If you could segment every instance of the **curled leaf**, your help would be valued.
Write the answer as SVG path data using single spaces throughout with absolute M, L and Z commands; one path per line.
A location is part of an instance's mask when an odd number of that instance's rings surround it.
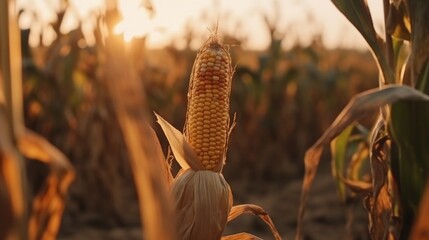
M 32 203 L 32 213 L 29 219 L 29 235 L 35 238 L 46 239 L 55 239 L 59 230 L 63 212 L 65 207 L 67 191 L 75 175 L 74 170 L 68 159 L 63 153 L 41 136 L 27 129 L 18 139 L 18 146 L 22 154 L 26 157 L 44 162 L 49 166 L 50 170 L 43 187 L 35 197 Z M 52 202 L 57 202 L 53 206 Z
M 262 239 L 255 236 L 251 234 L 247 233 L 238 233 L 236 234 L 230 235 L 222 237 L 221 240 L 262 240 Z
M 388 176 L 389 166 L 387 157 L 390 150 L 388 142 L 388 138 L 384 129 L 384 123 L 380 117 L 372 132 L 370 158 L 372 173 L 372 179 L 373 193 L 367 200 L 367 206 L 369 213 L 369 228 L 371 236 L 375 239 L 394 239 L 389 237 L 391 228 L 390 224 L 392 219 L 393 213 L 391 194 L 389 191 L 389 187 Z
M 342 178 L 342 182 L 353 191 L 359 193 L 365 194 L 366 195 L 372 193 L 373 189 L 373 187 L 371 183 L 357 180 L 348 179 Z
M 247 213 L 251 213 L 261 218 L 270 228 L 276 240 L 282 239 L 281 238 L 275 226 L 267 212 L 261 207 L 253 204 L 243 204 L 241 205 L 233 206 L 228 217 L 228 222 L 231 221 L 241 215 Z

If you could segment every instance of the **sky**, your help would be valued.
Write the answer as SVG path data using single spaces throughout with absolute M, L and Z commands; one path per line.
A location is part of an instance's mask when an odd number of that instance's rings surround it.
M 151 0 L 155 11 L 152 17 L 142 5 L 140 0 L 119 0 L 119 6 L 124 16 L 124 20 L 115 28 L 118 33 L 123 32 L 126 41 L 135 36 L 147 35 L 147 43 L 149 47 L 162 47 L 171 43 L 175 39 L 175 45 L 181 47 L 185 44 L 183 38 L 190 25 L 200 36 L 208 35 L 209 30 L 218 20 L 220 29 L 229 33 L 246 37 L 244 48 L 259 50 L 267 49 L 269 42 L 268 31 L 263 19 L 264 14 L 272 22 L 278 16 L 276 23 L 278 36 L 284 36 L 284 47 L 290 47 L 298 43 L 305 45 L 309 44 L 315 35 L 320 35 L 324 44 L 329 48 L 342 47 L 348 48 L 367 49 L 367 45 L 357 31 L 335 7 L 330 0 L 211 0 L 204 1 L 198 0 Z M 28 11 L 22 17 L 20 23 L 21 27 L 32 27 L 32 34 L 31 42 L 33 46 L 38 43 L 38 32 L 43 31 L 46 45 L 54 38 L 52 29 L 43 27 L 46 23 L 55 19 L 55 10 L 59 8 L 59 0 L 18 0 L 18 6 L 24 6 L 38 14 L 37 23 Z M 103 12 L 106 6 L 106 0 L 69 0 L 72 7 L 66 12 L 65 21 L 61 30 L 65 33 L 76 27 L 79 19 L 83 19 L 83 29 L 89 42 L 94 41 L 90 31 L 94 25 L 93 12 Z M 367 0 L 373 13 L 376 30 L 381 29 L 382 23 L 382 0 Z M 194 42 L 195 48 L 202 43 Z

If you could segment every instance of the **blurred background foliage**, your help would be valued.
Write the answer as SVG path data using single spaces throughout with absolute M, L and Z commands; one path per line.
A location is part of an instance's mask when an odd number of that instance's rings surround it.
M 224 175 L 230 182 L 238 201 L 244 201 L 248 191 L 262 191 L 262 185 L 284 185 L 289 181 L 303 179 L 303 156 L 306 150 L 323 132 L 352 96 L 364 90 L 376 87 L 378 82 L 378 71 L 370 53 L 349 49 L 326 49 L 317 35 L 309 46 L 297 43 L 289 49 L 282 49 L 282 43 L 288 34 L 282 29 L 278 29 L 275 20 L 269 20 L 265 15 L 267 32 L 270 36 L 271 42 L 268 48 L 262 51 L 252 51 L 241 48 L 247 37 L 242 34 L 220 31 L 225 43 L 229 44 L 233 61 L 236 65 L 231 96 L 231 114 L 237 113 L 237 125 L 232 134 Z M 106 56 L 103 50 L 102 25 L 99 21 L 94 30 L 95 45 L 86 45 L 81 23 L 76 29 L 64 34 L 59 30 L 67 7 L 67 3 L 57 11 L 57 19 L 49 24 L 57 36 L 51 44 L 32 47 L 29 43 L 30 29 L 22 29 L 23 84 L 25 125 L 44 136 L 70 159 L 76 171 L 76 177 L 70 188 L 69 197 L 63 219 L 61 234 L 66 235 L 80 226 L 87 225 L 102 228 L 110 228 L 118 226 L 140 226 L 138 203 L 126 149 L 107 89 L 104 72 L 99 64 Z M 191 40 L 196 37 L 193 30 L 193 24 L 189 24 L 183 39 L 188 43 L 183 49 L 178 49 L 174 43 L 162 49 L 148 49 L 145 44 L 145 37 L 132 39 L 126 46 L 133 48 L 135 68 L 144 84 L 149 110 L 155 111 L 179 129 L 183 127 L 186 110 L 186 96 L 190 71 L 197 51 L 191 47 Z M 32 190 L 37 192 L 46 175 L 46 166 L 32 160 L 27 165 Z M 154 125 L 166 154 L 167 142 L 159 127 Z M 276 225 L 281 233 L 286 226 L 281 223 Z M 272 213 L 273 219 L 280 218 L 279 213 Z

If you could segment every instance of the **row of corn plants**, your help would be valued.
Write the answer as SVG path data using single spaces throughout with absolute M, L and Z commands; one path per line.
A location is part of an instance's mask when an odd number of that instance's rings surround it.
M 146 239 L 257 239 L 249 233 L 240 233 L 229 236 L 222 237 L 226 223 L 245 213 L 255 214 L 267 223 L 276 239 L 281 239 L 270 217 L 261 207 L 251 204 L 233 206 L 232 191 L 221 173 L 225 163 L 229 137 L 235 123 L 229 116 L 229 107 L 233 70 L 228 47 L 222 44 L 216 31 L 207 41 L 198 53 L 191 72 L 188 94 L 188 105 L 184 133 L 180 132 L 160 116 L 155 115 L 169 142 L 173 154 L 181 169 L 174 178 L 169 165 L 164 156 L 157 138 L 149 124 L 150 114 L 146 111 L 147 105 L 143 84 L 137 77 L 133 61 L 129 58 L 130 50 L 119 36 L 108 34 L 105 39 L 106 58 L 101 64 L 105 70 L 105 78 L 127 148 L 130 159 L 140 203 L 140 214 Z M 111 33 L 118 16 L 117 9 L 106 11 L 105 24 Z
M 327 131 L 306 154 L 306 177 L 304 182 L 302 199 L 304 204 L 319 160 L 323 146 L 333 141 L 335 163 L 334 168 L 341 189 L 347 187 L 366 194 L 371 222 L 370 231 L 374 239 L 397 238 L 408 238 L 425 188 L 427 151 L 424 147 L 427 136 L 423 122 L 427 117 L 427 95 L 428 61 L 426 52 L 417 50 L 425 47 L 427 42 L 424 27 L 427 4 L 411 1 L 385 2 L 386 12 L 386 34 L 383 39 L 375 32 L 366 2 L 362 1 L 333 1 L 364 36 L 370 46 L 380 70 L 380 88 L 356 96 Z M 186 120 L 183 134 L 159 116 L 158 121 L 170 143 L 173 154 L 182 169 L 176 177 L 172 176 L 153 131 L 147 124 L 149 117 L 142 85 L 137 79 L 133 64 L 127 56 L 127 48 L 117 36 L 109 35 L 106 39 L 106 60 L 101 64 L 105 69 L 107 84 L 129 153 L 141 205 L 141 215 L 147 239 L 236 239 L 257 237 L 244 233 L 222 237 L 223 230 L 227 222 L 247 212 L 260 216 L 270 227 L 276 239 L 281 239 L 268 214 L 258 206 L 250 204 L 232 206 L 232 192 L 222 174 L 226 159 L 229 137 L 236 122 L 229 117 L 229 103 L 233 70 L 227 47 L 220 43 L 219 38 L 215 32 L 200 50 L 195 61 L 190 79 Z M 16 16 L 8 15 L 16 10 L 1 15 L 8 16 L 2 27 L 2 70 L 5 114 L 1 115 L 3 133 L 12 128 L 12 134 L 1 134 L 5 139 L 0 149 L 9 149 L 16 157 L 2 157 L 2 165 L 7 166 L 8 161 L 16 165 L 13 176 L 3 173 L 1 203 L 10 204 L 14 212 L 0 212 L 7 219 L 18 219 L 17 223 L 1 224 L 0 236 L 10 237 L 19 233 L 24 239 L 27 232 L 25 224 L 28 218 L 30 236 L 42 239 L 55 238 L 64 205 L 64 196 L 73 174 L 66 158 L 43 138 L 24 129 L 19 113 L 22 109 L 19 102 L 20 86 L 13 85 L 20 82 L 19 63 L 6 49 L 17 51 L 16 41 L 9 40 L 17 37 Z M 356 132 L 349 126 L 364 115 L 379 109 L 381 113 L 369 137 L 369 159 L 372 172 L 372 183 L 365 182 L 358 177 L 349 178 L 343 174 L 346 158 L 340 156 L 350 147 L 352 136 Z M 33 159 L 38 159 L 50 165 L 53 173 L 47 180 L 47 189 L 34 199 L 33 210 L 25 210 L 25 183 L 16 189 L 10 186 L 21 182 L 14 178 L 26 175 L 25 171 L 19 167 L 23 160 L 20 154 Z M 49 201 L 58 197 L 61 203 L 58 209 L 49 209 Z M 115 17 L 106 17 L 106 24 L 112 29 Z M 167 222 L 178 228 L 167 231 L 162 226 Z M 13 1 L 5 1 L 6 5 L 1 9 L 8 9 Z M 303 206 L 298 217 L 301 221 L 304 213 Z M 407 61 L 403 59 L 404 54 L 409 54 Z M 354 157 L 363 161 L 367 157 Z M 300 239 L 300 227 L 296 237 Z M 18 198 L 12 201 L 9 196 Z M 394 198 L 397 194 L 399 202 Z
M 147 110 L 143 83 L 138 80 L 129 51 L 121 38 L 112 34 L 105 35 L 105 47 L 106 59 L 99 64 L 105 74 L 101 78 L 105 78 L 127 149 L 133 171 L 140 204 L 140 214 L 146 238 L 153 239 L 220 239 L 227 221 L 231 221 L 243 213 L 252 213 L 258 216 L 269 225 L 276 239 L 281 239 L 269 216 L 260 206 L 249 204 L 232 206 L 233 201 L 231 189 L 221 173 L 225 162 L 229 136 L 234 125 L 229 118 L 229 101 L 231 89 L 233 69 L 227 47 L 221 44 L 216 32 L 214 33 L 200 51 L 194 64 L 189 90 L 188 107 L 185 129 L 183 135 L 158 115 L 158 120 L 170 142 L 173 153 L 182 168 L 177 176 L 173 178 L 154 132 L 148 124 L 150 117 Z M 11 135 L 1 134 L 6 138 L 1 147 L 3 155 L 1 159 L 2 169 L 2 209 L 11 211 L 0 212 L 3 220 L 13 219 L 17 220 L 0 225 L 0 236 L 5 239 L 55 239 L 58 232 L 64 208 L 67 189 L 73 177 L 73 171 L 65 156 L 40 136 L 25 129 L 22 118 L 21 70 L 17 14 L 14 1 L 5 1 L 4 13 L 5 19 L 2 31 L 2 57 L 7 60 L 2 61 L 2 76 L 5 80 L 2 89 L 6 96 L 4 101 L 5 113 L 2 117 L 2 134 L 12 129 Z M 50 166 L 51 172 L 46 179 L 45 188 L 33 198 L 29 198 L 24 178 L 27 174 L 21 165 L 25 165 L 23 156 L 29 159 L 37 159 Z M 106 16 L 101 19 L 111 33 L 118 16 L 117 9 L 106 11 Z M 222 238 L 226 239 L 257 238 L 249 233 L 240 233 Z M 33 209 L 27 209 L 25 203 L 31 199 Z M 51 206 L 52 201 L 57 203 L 55 207 Z M 178 226 L 165 229 L 166 226 Z

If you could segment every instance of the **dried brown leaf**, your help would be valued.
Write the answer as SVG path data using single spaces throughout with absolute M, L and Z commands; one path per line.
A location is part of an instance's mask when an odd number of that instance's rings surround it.
M 25 157 L 41 161 L 49 165 L 50 170 L 43 187 L 41 191 L 37 193 L 32 203 L 32 208 L 29 223 L 29 235 L 30 239 L 56 239 L 65 206 L 67 191 L 74 178 L 74 171 L 66 156 L 62 152 L 52 145 L 44 138 L 27 129 L 18 139 L 18 146 L 21 152 Z M 57 204 L 52 205 L 53 201 Z
M 160 143 L 157 137 L 155 132 L 151 127 L 147 125 L 147 129 L 148 139 L 150 139 L 151 140 L 154 147 L 153 148 L 153 157 L 158 161 L 156 161 L 164 173 L 163 176 L 165 176 L 166 182 L 168 187 L 172 187 L 171 186 L 173 182 L 173 177 L 171 171 L 170 166 L 164 156 L 162 150 Z
M 298 212 L 298 220 L 296 238 L 297 240 L 301 240 L 302 224 L 305 211 L 305 205 L 307 201 L 308 197 L 308 193 L 314 179 L 323 149 L 322 145 L 317 145 L 312 147 L 306 151 L 304 159 L 305 163 L 305 173 L 303 181 L 302 190 L 300 198 L 300 204 Z
M 255 236 L 251 234 L 247 233 L 238 233 L 236 234 L 225 236 L 222 237 L 221 240 L 262 240 L 262 239 Z
M 371 236 L 375 239 L 388 239 L 390 228 L 390 224 L 392 216 L 392 204 L 390 198 L 390 196 L 387 185 L 384 185 L 382 189 L 381 188 L 376 198 L 372 197 L 372 202 L 371 207 L 369 210 L 369 221 L 370 219 L 369 227 Z
M 17 143 L 19 148 L 21 152 L 25 157 L 38 160 L 45 163 L 54 165 L 56 167 L 67 169 L 73 169 L 67 158 L 61 151 L 51 144 L 44 138 L 36 133 L 26 128 L 25 134 L 19 137 Z
M 375 239 L 385 239 L 389 236 L 390 224 L 393 213 L 391 197 L 389 192 L 388 177 L 389 166 L 387 156 L 389 149 L 387 142 L 388 138 L 384 130 L 384 122 L 380 117 L 373 130 L 372 136 L 370 144 L 371 145 L 370 158 L 372 174 L 372 179 L 373 193 L 371 197 L 372 204 L 369 210 L 369 216 L 370 222 L 369 227 L 371 236 Z
M 366 195 L 372 193 L 373 190 L 372 183 L 361 181 L 349 179 L 342 178 L 341 180 L 342 180 L 347 187 L 348 187 L 353 191 L 357 193 L 365 194 Z
M 166 136 L 168 140 L 174 155 L 177 161 L 184 170 L 191 168 L 195 171 L 201 170 L 205 170 L 203 166 L 197 155 L 190 144 L 186 140 L 184 136 L 180 131 L 175 128 L 160 116 L 155 113 L 159 123 Z
M 252 204 L 241 204 L 243 205 L 239 205 L 233 206 L 228 217 L 228 222 L 231 221 L 241 215 L 246 213 L 250 213 L 255 215 L 259 217 L 270 227 L 271 231 L 275 238 L 277 240 L 281 239 L 281 238 L 276 228 L 269 215 L 262 207 Z

